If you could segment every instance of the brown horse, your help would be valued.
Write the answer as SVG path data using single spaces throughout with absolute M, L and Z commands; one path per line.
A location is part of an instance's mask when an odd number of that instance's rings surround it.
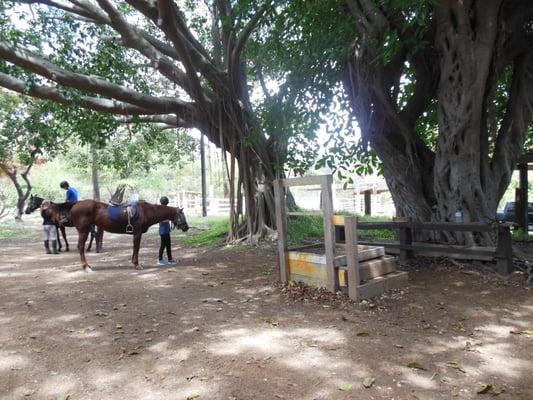
M 160 205 L 156 205 L 141 201 L 134 205 L 136 215 L 129 217 L 125 207 L 114 208 L 105 203 L 92 200 L 83 200 L 76 203 L 72 206 L 71 213 L 72 222 L 78 231 L 79 236 L 78 243 L 78 247 L 83 269 L 90 268 L 86 260 L 84 247 L 92 225 L 96 225 L 100 231 L 107 231 L 112 233 L 127 234 L 132 234 L 134 247 L 132 258 L 132 262 L 136 269 L 142 269 L 138 262 L 138 255 L 142 234 L 146 232 L 150 226 L 163 221 L 168 220 L 172 221 L 173 225 L 185 232 L 189 229 L 183 210 L 183 209 Z M 116 218 L 110 219 L 110 211 L 116 211 Z

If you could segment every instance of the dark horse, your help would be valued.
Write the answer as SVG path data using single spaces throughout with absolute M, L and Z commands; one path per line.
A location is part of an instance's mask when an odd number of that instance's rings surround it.
M 146 232 L 150 226 L 162 221 L 168 220 L 172 221 L 174 227 L 180 228 L 185 233 L 189 228 L 183 210 L 183 209 L 160 205 L 155 205 L 142 201 L 132 204 L 130 210 L 133 209 L 132 215 L 125 206 L 114 207 L 102 202 L 91 200 L 83 200 L 74 204 L 71 209 L 71 214 L 72 222 L 78 231 L 79 236 L 78 241 L 78 247 L 83 269 L 90 268 L 86 260 L 84 246 L 90 231 L 91 225 L 97 225 L 99 232 L 104 231 L 121 234 L 132 234 L 134 247 L 132 258 L 132 263 L 136 269 L 142 269 L 138 262 L 138 255 L 142 234 Z M 109 215 L 114 215 L 112 220 Z
M 55 226 L 56 226 L 58 245 L 58 250 L 61 251 L 62 247 L 59 233 L 60 231 L 65 243 L 65 251 L 69 251 L 69 244 L 67 240 L 65 227 L 73 227 L 72 223 L 68 222 L 64 224 L 56 220 Z M 36 196 L 31 195 L 29 201 L 28 205 L 25 210 L 25 214 L 29 214 L 40 208 L 44 200 L 43 198 Z M 55 212 L 58 216 L 63 214 L 63 211 L 69 212 L 72 204 L 66 203 L 56 203 L 50 202 Z M 97 236 L 96 231 L 94 225 L 91 229 L 91 236 L 89 246 L 87 247 L 87 251 L 91 250 L 93 240 Z M 97 243 L 96 247 L 98 253 L 101 247 L 101 237 L 99 243 L 97 238 Z

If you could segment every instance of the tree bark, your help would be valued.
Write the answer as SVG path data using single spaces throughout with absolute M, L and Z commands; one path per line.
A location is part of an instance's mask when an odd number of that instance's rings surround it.
M 16 167 L 11 167 L 11 168 L 4 164 L 0 164 L 0 167 L 12 182 L 14 186 L 17 193 L 17 202 L 16 209 L 15 220 L 20 221 L 24 212 L 25 203 L 31 192 L 32 188 L 31 184 L 29 180 L 28 175 L 33 164 L 33 159 L 31 164 L 25 167 L 24 172 L 20 173 L 20 177 L 24 180 L 25 186 L 24 188 L 19 181 L 17 175 L 18 175 L 18 171 Z
M 382 161 L 384 174 L 399 215 L 423 221 L 454 221 L 459 211 L 463 221 L 490 222 L 494 220 L 498 203 L 508 185 L 525 140 L 525 134 L 533 119 L 533 38 L 530 32 L 522 32 L 533 14 L 533 4 L 502 0 L 458 2 L 449 0 L 441 2 L 432 9 L 433 15 L 423 40 L 428 42 L 424 49 L 414 53 L 403 47 L 409 37 L 409 28 L 402 30 L 402 17 L 395 12 L 372 6 L 372 2 L 347 1 L 360 31 L 347 60 L 344 86 L 361 130 L 363 143 L 369 143 Z M 489 111 L 493 105 L 495 88 L 499 85 L 505 68 L 513 68 L 513 77 L 508 92 L 507 109 L 498 124 L 491 123 Z M 416 122 L 433 104 L 437 104 L 438 138 L 434 149 L 425 143 L 416 129 Z M 399 49 L 387 63 L 382 62 L 376 46 L 388 29 L 396 29 L 399 36 Z M 406 63 L 410 65 L 414 74 L 415 86 L 405 104 L 396 104 Z M 460 235 L 447 235 L 446 240 L 473 241 L 472 237 Z
M 97 201 L 101 200 L 99 180 L 99 166 L 98 153 L 95 145 L 91 144 L 90 148 L 91 156 L 91 173 L 93 189 L 93 199 Z

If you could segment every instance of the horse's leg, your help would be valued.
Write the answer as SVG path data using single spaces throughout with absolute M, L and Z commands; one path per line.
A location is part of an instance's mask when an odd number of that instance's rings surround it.
M 91 268 L 90 267 L 87 262 L 85 255 L 85 245 L 89 232 L 83 231 L 78 231 L 79 236 L 78 241 L 78 248 L 82 265 L 83 270 L 86 270 L 87 267 Z
M 95 226 L 91 226 L 90 237 L 89 241 L 89 245 L 87 247 L 86 251 L 88 252 L 90 251 L 92 247 L 93 239 L 95 238 L 94 227 Z
M 132 263 L 133 263 L 135 268 L 138 269 L 142 269 L 142 266 L 139 265 L 138 260 L 138 256 L 140 245 L 142 234 L 141 232 L 137 232 L 139 233 L 134 233 L 133 238 L 134 250 L 133 248 Z
M 65 226 L 60 226 L 61 233 L 63 237 L 65 244 L 65 251 L 69 252 L 69 245 L 67 239 Z M 59 234 L 58 236 L 58 241 L 59 239 Z
M 62 248 L 60 237 L 59 226 L 58 224 L 55 224 L 56 231 L 57 243 L 58 252 L 61 252 Z
M 104 231 L 103 229 L 98 229 L 95 225 L 96 233 L 96 252 L 99 254 L 102 248 Z

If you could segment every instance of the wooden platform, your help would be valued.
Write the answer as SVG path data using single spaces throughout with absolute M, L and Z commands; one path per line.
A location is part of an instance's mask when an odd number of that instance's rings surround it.
M 383 247 L 363 245 L 358 245 L 359 272 L 361 281 L 359 288 L 361 298 L 368 298 L 378 295 L 384 291 L 404 286 L 407 282 L 407 273 L 396 271 L 396 258 L 386 255 Z M 294 248 L 288 251 L 288 266 L 291 280 L 318 287 L 327 287 L 328 279 L 324 244 L 313 244 Z M 346 248 L 344 244 L 338 244 L 335 248 L 335 254 L 334 263 L 341 291 L 347 291 L 348 283 L 347 259 Z
M 385 255 L 385 246 L 360 244 L 357 238 L 357 218 L 353 216 L 334 216 L 332 191 L 333 179 L 332 175 L 282 179 L 274 180 L 274 186 L 276 209 L 276 222 L 278 234 L 279 270 L 280 281 L 285 284 L 291 281 L 297 281 L 317 287 L 324 287 L 333 294 L 341 290 L 346 290 L 350 298 L 355 301 L 379 295 L 387 290 L 404 286 L 407 282 L 407 273 L 397 271 L 395 258 Z M 323 243 L 289 248 L 287 232 L 287 216 L 297 216 L 310 214 L 300 210 L 293 213 L 286 208 L 286 189 L 291 186 L 301 186 L 304 185 L 321 185 L 321 209 L 319 213 L 323 218 L 324 237 Z M 335 226 L 345 227 L 345 244 L 337 244 Z

